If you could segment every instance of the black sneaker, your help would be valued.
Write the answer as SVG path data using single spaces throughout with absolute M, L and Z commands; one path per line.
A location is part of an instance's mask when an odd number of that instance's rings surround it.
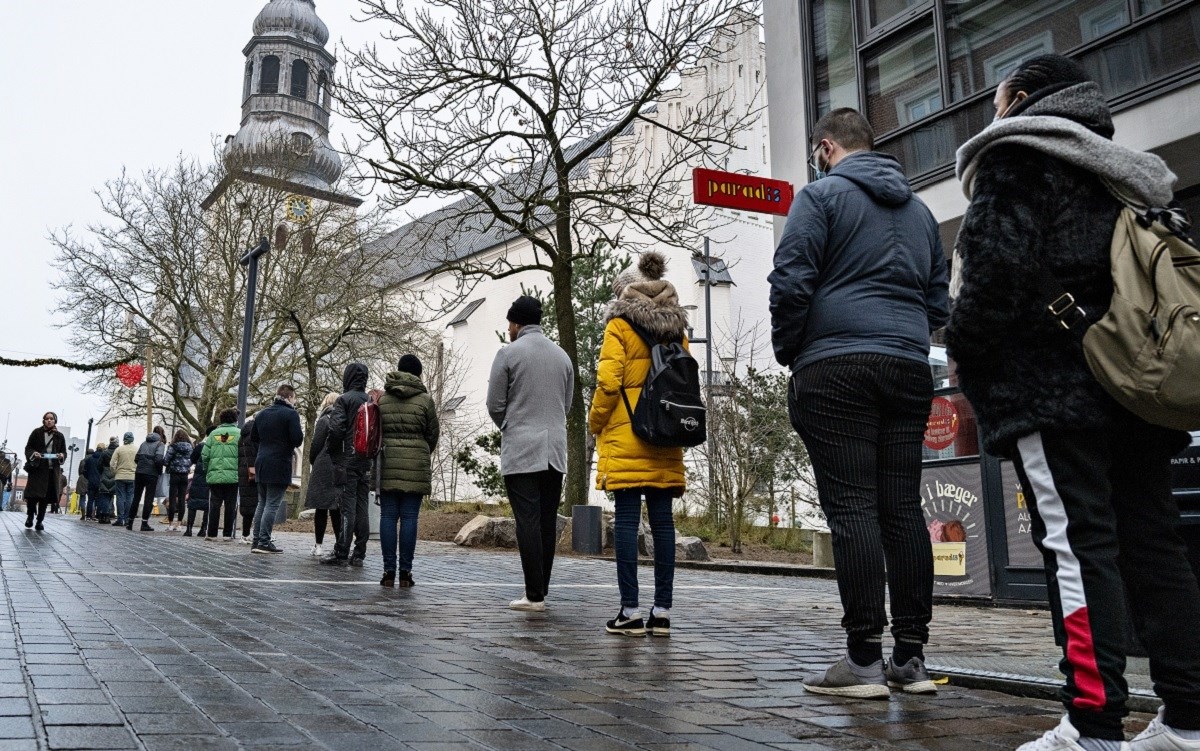
M 397 583 L 400 588 L 409 588 L 414 586 L 414 581 L 410 572 L 406 571 L 400 571 L 397 576 Z
M 885 669 L 885 676 L 890 687 L 901 689 L 904 693 L 925 694 L 937 694 L 937 686 L 931 679 L 921 659 L 913 656 L 904 666 L 897 666 L 889 660 Z
M 154 528 L 149 524 L 143 520 L 140 527 L 140 531 L 146 532 L 149 531 L 153 531 Z
M 670 637 L 670 622 L 669 618 L 655 616 L 652 610 L 651 614 L 646 623 L 647 632 L 652 636 L 663 637 Z
M 349 565 L 353 567 L 358 567 L 360 568 L 364 566 L 364 558 L 360 557 L 351 557 L 349 560 Z
M 283 550 L 279 548 L 272 543 L 269 542 L 262 545 L 253 546 L 251 551 L 252 553 L 269 554 L 279 554 L 283 553 Z
M 801 682 L 806 691 L 818 694 L 867 699 L 887 699 L 891 694 L 884 674 L 883 661 L 879 660 L 869 666 L 859 667 L 859 672 L 867 674 L 865 678 L 853 671 L 848 657 L 844 657 L 823 672 L 806 678 Z
M 42 523 L 38 522 L 35 526 L 35 531 L 39 532 L 44 531 L 44 527 Z
M 117 527 L 124 526 L 126 522 L 122 522 L 119 518 L 111 523 L 111 526 Z
M 193 535 L 192 530 L 190 529 L 186 529 L 182 535 L 184 537 L 192 537 Z
M 623 618 L 619 610 L 617 617 L 611 620 L 606 623 L 606 633 L 635 637 L 646 636 L 646 630 L 644 622 L 642 618 L 627 619 Z
M 338 566 L 345 566 L 349 565 L 349 560 L 344 557 L 340 557 L 333 554 L 319 559 L 319 564 Z
M 396 577 L 395 572 L 390 571 L 386 571 L 380 581 L 380 585 L 384 587 L 394 587 Z
M 25 523 L 25 528 L 33 528 L 34 524 L 32 518 L 28 518 Z

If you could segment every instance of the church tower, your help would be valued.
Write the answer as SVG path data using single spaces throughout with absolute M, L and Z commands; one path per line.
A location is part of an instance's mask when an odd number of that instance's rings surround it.
M 243 51 L 247 60 L 244 74 L 241 130 L 226 141 L 225 160 L 231 172 L 254 182 L 274 183 L 281 179 L 313 197 L 356 205 L 362 202 L 337 195 L 333 186 L 344 170 L 341 158 L 329 141 L 330 91 L 337 59 L 326 49 L 330 31 L 317 14 L 314 0 L 270 0 L 253 22 L 253 36 Z

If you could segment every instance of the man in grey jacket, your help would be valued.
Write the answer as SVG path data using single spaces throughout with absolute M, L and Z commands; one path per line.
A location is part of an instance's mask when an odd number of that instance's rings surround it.
M 804 687 L 811 692 L 862 698 L 887 698 L 890 682 L 913 694 L 937 691 L 924 668 L 923 644 L 927 643 L 932 610 L 933 562 L 920 496 L 921 446 L 933 392 L 929 363 L 930 334 L 948 320 L 948 272 L 936 222 L 927 207 L 913 193 L 895 158 L 872 151 L 875 137 L 867 120 L 854 109 L 838 109 L 819 119 L 812 134 L 814 166 L 819 178 L 805 187 L 791 208 L 769 279 L 773 345 L 778 362 L 792 370 L 789 414 L 812 459 L 820 502 L 830 527 L 849 654 L 823 673 L 804 680 Z M 891 629 L 895 644 L 890 663 L 883 663 L 882 635 L 887 623 L 885 585 L 891 601 Z
M 567 443 L 566 416 L 573 402 L 573 368 L 566 352 L 544 336 L 540 324 L 543 312 L 539 300 L 525 295 L 514 302 L 508 313 L 510 343 L 497 354 L 491 370 L 487 400 L 488 412 L 502 433 L 501 467 L 516 525 L 517 539 L 525 582 L 525 596 L 509 604 L 513 610 L 543 611 L 557 539 L 557 514 L 566 466 Z

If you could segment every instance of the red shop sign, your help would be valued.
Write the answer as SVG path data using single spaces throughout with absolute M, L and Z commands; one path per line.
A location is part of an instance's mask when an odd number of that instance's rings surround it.
M 789 182 L 748 175 L 698 168 L 693 171 L 693 190 L 695 203 L 760 213 L 787 215 L 794 198 L 794 188 Z
M 959 427 L 959 416 L 956 408 L 950 400 L 944 397 L 935 397 L 932 401 L 931 409 L 924 437 L 924 445 L 931 450 L 939 451 L 947 448 L 952 445 L 957 435 Z

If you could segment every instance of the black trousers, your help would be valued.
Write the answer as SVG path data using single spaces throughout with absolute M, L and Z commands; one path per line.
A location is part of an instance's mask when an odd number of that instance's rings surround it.
M 563 474 L 549 467 L 543 472 L 506 475 L 504 479 L 515 522 L 517 540 L 525 583 L 526 598 L 532 602 L 542 602 L 548 593 L 557 539 L 557 511 L 562 492 Z
M 187 473 L 180 473 L 172 472 L 170 475 L 167 514 L 168 521 L 182 521 L 184 509 L 186 505 L 186 498 L 189 478 Z
M 885 584 L 890 595 L 893 638 L 912 644 L 926 644 L 932 615 L 933 562 L 931 544 L 920 500 L 921 446 L 932 399 L 932 379 L 928 363 L 881 355 L 836 356 L 808 365 L 793 376 L 789 397 L 790 421 L 805 443 L 812 461 L 820 502 L 830 527 L 839 591 L 844 611 L 843 623 L 850 645 L 881 636 L 887 624 Z
M 314 517 L 314 526 L 315 542 L 319 545 L 323 544 L 324 537 L 328 523 L 332 521 L 332 529 L 336 540 L 340 534 L 341 526 L 341 513 L 339 509 L 316 509 Z
M 142 521 L 148 521 L 153 509 L 154 499 L 158 481 L 158 475 L 136 474 L 135 479 L 134 495 L 129 515 L 129 524 L 132 525 L 133 520 L 137 518 L 139 503 L 143 504 Z
M 1151 676 L 1156 693 L 1163 699 L 1168 726 L 1200 731 L 1200 591 L 1179 531 L 1179 512 L 1171 491 L 1170 460 L 1177 447 L 1178 435 L 1127 416 L 1111 429 L 1087 431 L 1046 431 L 1019 439 L 1016 469 L 1033 518 L 1032 538 L 1045 557 L 1056 640 L 1064 650 L 1060 668 L 1067 679 L 1062 697 L 1073 724 L 1085 736 L 1120 740 L 1128 690 L 1123 674 L 1125 666 L 1126 593 L 1135 631 L 1149 654 Z
M 36 520 L 38 524 L 42 523 L 49 507 L 51 502 L 49 499 L 27 499 L 26 502 L 28 520 L 34 520 L 36 511 Z
M 352 557 L 365 559 L 369 530 L 368 503 L 371 472 L 371 464 L 351 458 L 345 466 L 346 482 L 342 488 L 341 507 L 341 531 L 335 544 L 334 555 L 340 558 Z
M 202 510 L 198 512 L 196 509 L 189 508 L 187 514 L 186 526 L 189 531 L 192 529 L 196 519 L 197 513 L 204 514 L 201 518 L 199 526 L 201 535 L 206 535 L 208 514 L 207 510 Z
M 209 508 L 206 520 L 208 524 L 208 537 L 213 538 L 217 537 L 218 523 L 223 523 L 222 530 L 224 538 L 232 538 L 234 530 L 234 522 L 237 510 L 238 484 L 211 484 L 209 488 L 210 495 Z

